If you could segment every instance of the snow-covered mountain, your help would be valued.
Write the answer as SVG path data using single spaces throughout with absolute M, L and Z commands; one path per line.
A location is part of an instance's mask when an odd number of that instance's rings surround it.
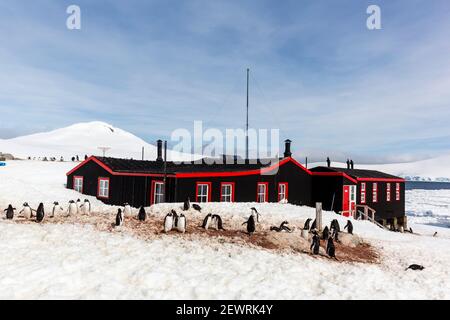
M 150 144 L 130 133 L 106 123 L 95 121 L 96 122 L 80 123 L 63 128 L 43 133 L 39 133 L 11 139 L 4 140 L 0 139 L 0 152 L 13 154 L 16 157 L 24 159 L 31 157 L 53 157 L 60 159 L 61 156 L 67 159 L 77 155 L 82 158 L 86 155 L 102 155 L 103 151 L 98 147 L 107 147 L 111 148 L 106 152 L 106 156 L 125 158 L 141 159 L 142 147 L 144 147 L 145 153 L 145 159 L 150 160 L 156 159 L 157 153 L 157 149 L 155 145 Z M 168 158 L 174 160 L 190 160 L 192 155 L 184 154 L 168 150 Z

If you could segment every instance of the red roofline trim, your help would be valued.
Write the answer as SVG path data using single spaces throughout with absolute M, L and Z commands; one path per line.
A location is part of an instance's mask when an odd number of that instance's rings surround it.
M 340 176 L 345 178 L 356 184 L 359 182 L 355 179 L 351 177 L 345 173 L 341 172 L 313 172 L 312 174 L 315 176 Z
M 380 182 L 405 182 L 405 179 L 401 178 L 357 178 L 358 181 L 366 181 L 371 182 L 369 181 Z

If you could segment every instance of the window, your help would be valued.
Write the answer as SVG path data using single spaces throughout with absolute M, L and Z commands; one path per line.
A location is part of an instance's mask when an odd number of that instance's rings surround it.
M 83 193 L 83 177 L 79 176 L 74 176 L 73 181 L 73 189 L 78 192 Z
M 220 201 L 223 202 L 234 202 L 234 183 L 223 182 L 222 184 L 221 182 L 221 197 Z
M 361 184 L 361 203 L 364 204 L 366 203 L 366 183 L 364 182 L 362 183 Z
M 103 198 L 109 198 L 109 192 L 110 182 L 109 178 L 99 178 L 98 181 L 98 197 Z
M 391 201 L 391 184 L 389 183 L 387 183 L 386 188 L 386 199 L 387 201 Z
M 257 202 L 261 203 L 263 202 L 267 202 L 268 200 L 268 183 L 262 182 L 257 184 Z
M 376 203 L 378 200 L 378 187 L 377 183 L 373 183 L 372 186 L 372 191 L 373 203 Z
M 151 203 L 154 204 L 162 203 L 165 202 L 164 191 L 164 183 L 161 181 L 153 181 L 152 188 L 152 199 Z
M 278 186 L 278 201 L 287 201 L 288 199 L 288 183 L 279 183 Z
M 207 182 L 198 182 L 196 188 L 196 201 L 201 203 L 202 202 L 209 202 L 211 199 L 211 195 L 210 191 L 211 187 L 211 183 Z
M 400 183 L 396 183 L 396 201 L 399 201 L 400 199 Z

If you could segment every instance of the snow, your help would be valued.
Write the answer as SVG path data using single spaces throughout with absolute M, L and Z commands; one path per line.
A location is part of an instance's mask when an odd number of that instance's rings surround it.
M 104 153 L 98 147 L 107 147 L 112 148 L 106 152 L 106 155 L 112 157 L 142 159 L 142 147 L 144 147 L 145 160 L 155 160 L 157 155 L 157 150 L 156 146 L 150 144 L 128 132 L 103 122 L 95 121 L 96 122 L 80 123 L 67 127 L 48 132 L 35 134 L 11 139 L 4 140 L 0 139 L 0 151 L 4 153 L 9 153 L 18 158 L 25 159 L 29 157 L 45 157 L 49 158 L 54 157 L 59 160 L 61 156 L 68 160 L 77 155 L 82 159 L 86 155 L 95 155 L 100 156 Z M 177 160 L 194 160 L 199 157 L 172 151 L 168 149 L 168 159 Z
M 17 299 L 223 299 L 450 299 L 450 249 L 450 229 L 416 223 L 415 217 L 409 216 L 414 235 L 387 232 L 366 221 L 353 221 L 355 233 L 375 247 L 381 254 L 379 263 L 369 264 L 340 262 L 287 251 L 278 251 L 218 241 L 212 238 L 192 237 L 188 234 L 167 234 L 144 240 L 125 231 L 100 231 L 93 226 L 79 223 L 47 224 L 22 223 L 0 219 L 0 298 Z M 111 214 L 111 222 L 116 209 L 95 199 L 64 188 L 65 173 L 73 167 L 73 163 L 26 161 L 8 161 L 6 167 L 0 167 L 0 209 L 11 203 L 19 209 L 22 202 L 28 201 L 33 208 L 43 200 L 48 211 L 55 199 L 66 206 L 69 199 L 90 198 L 95 212 Z M 233 228 L 239 226 L 249 214 L 249 207 L 256 206 L 261 213 L 263 227 L 286 220 L 297 226 L 307 218 L 315 216 L 315 209 L 284 204 L 263 204 L 247 203 L 227 204 L 212 203 L 202 204 L 203 212 L 220 213 Z M 428 209 L 441 216 L 448 215 L 449 191 L 421 192 L 413 190 L 407 192 L 407 211 L 417 213 Z M 170 208 L 179 209 L 181 203 L 156 205 L 149 209 L 151 219 L 160 221 Z M 324 212 L 324 223 L 337 217 L 342 225 L 347 220 L 330 212 Z M 423 264 L 426 269 L 421 272 L 404 270 L 411 263 Z M 438 236 L 432 237 L 437 230 Z

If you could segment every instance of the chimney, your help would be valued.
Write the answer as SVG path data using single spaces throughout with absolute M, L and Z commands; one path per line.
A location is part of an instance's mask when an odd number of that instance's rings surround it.
M 157 140 L 157 157 L 156 161 L 161 162 L 163 161 L 162 152 L 162 140 Z
M 285 149 L 284 156 L 285 158 L 290 157 L 292 156 L 291 149 L 291 143 L 292 141 L 288 139 L 286 140 L 285 141 Z

